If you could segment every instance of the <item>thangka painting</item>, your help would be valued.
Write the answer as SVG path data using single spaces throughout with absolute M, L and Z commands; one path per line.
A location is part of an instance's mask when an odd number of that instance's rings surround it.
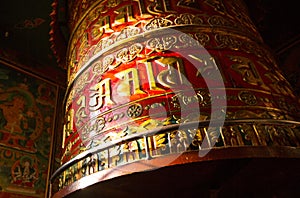
M 53 133 L 56 101 L 57 95 L 57 86 L 29 74 L 26 74 L 8 67 L 0 63 L 0 198 L 7 198 L 16 197 L 20 198 L 35 197 L 44 197 L 46 192 L 47 180 L 49 165 L 52 134 Z

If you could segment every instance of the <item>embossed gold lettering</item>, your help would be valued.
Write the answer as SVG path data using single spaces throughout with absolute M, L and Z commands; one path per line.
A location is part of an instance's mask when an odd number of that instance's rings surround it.
M 148 12 L 152 14 L 171 13 L 177 13 L 172 9 L 171 4 L 171 0 L 151 0 L 152 3 L 147 7 Z
M 152 63 L 150 62 L 145 62 L 144 65 L 145 63 L 147 73 L 148 81 L 150 90 L 164 90 L 162 89 L 157 87 L 156 84 L 155 78 L 153 72 Z
M 125 6 L 124 6 L 116 10 L 115 13 L 118 15 L 115 18 L 115 24 L 122 24 L 126 22 L 130 22 L 135 21 L 137 20 L 134 18 L 133 12 L 132 5 L 127 5 Z
M 184 74 L 185 74 L 184 67 L 182 59 L 175 57 L 169 57 L 165 58 L 162 58 L 156 61 L 163 66 L 168 68 L 169 69 L 160 72 L 157 77 L 158 82 L 162 85 L 169 88 L 179 85 L 187 84 L 185 78 L 183 78 Z
M 255 85 L 261 86 L 263 88 L 267 90 L 270 90 L 264 83 L 255 67 L 254 63 L 247 58 L 238 56 L 230 56 L 229 58 L 233 61 L 238 63 L 232 65 L 232 69 L 241 74 L 242 76 L 243 81 L 244 81 L 250 84 Z
M 132 0 L 139 3 L 138 4 L 138 5 L 141 17 L 146 17 L 144 18 L 148 17 L 150 17 L 153 15 L 150 15 L 147 11 L 146 5 L 145 4 L 145 0 Z
M 110 16 L 108 15 L 109 16 L 104 16 L 99 19 L 98 19 L 97 23 L 93 24 L 92 27 L 91 31 L 91 35 L 90 35 L 92 40 L 97 40 L 105 33 L 110 33 L 114 31 L 111 29 Z
M 132 94 L 145 94 L 145 92 L 140 89 L 139 78 L 138 73 L 136 68 L 129 68 L 114 75 L 118 78 L 122 80 L 119 85 L 117 89 L 119 94 L 125 96 L 129 96 Z
M 87 114 L 85 110 L 86 106 L 86 97 L 84 96 L 82 96 L 77 100 L 76 104 L 80 106 L 79 107 L 76 113 L 75 114 L 77 120 L 76 121 L 76 126 L 79 126 L 82 121 L 83 123 L 83 119 L 81 118 L 86 118 L 87 116 Z
M 89 108 L 91 111 L 95 111 L 99 109 L 104 105 L 111 105 L 116 104 L 112 101 L 111 96 L 111 83 L 109 78 L 108 78 L 101 81 L 92 87 L 90 89 L 91 93 L 90 95 Z
M 63 127 L 63 129 L 62 148 L 64 148 L 65 140 L 73 131 L 73 123 L 74 113 L 74 109 L 70 109 L 66 114 L 66 121 Z

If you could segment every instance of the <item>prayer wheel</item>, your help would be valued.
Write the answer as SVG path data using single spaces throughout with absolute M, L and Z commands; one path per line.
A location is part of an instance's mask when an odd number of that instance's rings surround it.
M 68 2 L 70 37 L 67 56 L 68 76 L 68 87 L 65 98 L 65 115 L 62 147 L 61 166 L 54 174 L 52 179 L 59 183 L 60 192 L 73 185 L 77 189 L 110 179 L 142 171 L 153 171 L 160 168 L 209 160 L 255 157 L 270 157 L 299 156 L 298 149 L 300 145 L 299 124 L 299 104 L 289 84 L 282 74 L 272 54 L 261 38 L 256 28 L 251 21 L 244 3 L 239 0 L 205 0 L 201 1 L 169 0 L 95 0 L 85 1 L 76 0 Z M 85 183 L 92 175 L 99 177 L 95 182 Z M 112 169 L 116 171 L 109 176 L 102 176 Z

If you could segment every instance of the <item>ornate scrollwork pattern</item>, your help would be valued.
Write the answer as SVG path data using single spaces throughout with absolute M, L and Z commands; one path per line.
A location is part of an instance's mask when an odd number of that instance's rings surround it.
M 299 126 L 284 123 L 270 124 L 262 122 L 249 124 L 241 122 L 239 123 L 235 123 L 227 124 L 222 127 L 210 127 L 212 128 L 203 127 L 192 129 L 165 131 L 163 133 L 151 136 L 147 140 L 149 144 L 150 153 L 152 157 L 166 155 L 188 151 L 206 149 L 212 147 L 221 148 L 222 147 L 245 146 L 287 146 L 298 147 L 300 146 L 299 133 Z M 81 178 L 99 171 L 124 164 L 133 162 L 139 160 L 144 160 L 146 156 L 145 153 L 145 145 L 142 138 L 137 138 L 136 140 L 122 143 L 120 146 L 115 146 L 95 154 L 79 162 L 64 172 L 60 177 L 60 189 L 68 185 Z M 109 136 L 103 137 L 102 141 L 110 141 L 122 137 L 122 134 L 126 136 L 124 132 L 119 135 Z M 202 143 L 205 139 L 209 142 L 206 144 Z M 128 128 L 125 130 L 133 130 Z
M 159 1 L 147 0 L 139 0 L 129 1 L 125 0 L 83 1 L 81 6 L 77 0 L 71 7 L 76 9 L 71 12 L 71 28 L 72 32 L 68 54 L 69 76 L 69 87 L 66 97 L 66 112 L 62 162 L 65 163 L 81 152 L 121 140 L 117 144 L 106 147 L 77 162 L 60 175 L 60 187 L 62 188 L 86 176 L 111 168 L 141 160 L 185 152 L 234 147 L 264 147 L 268 146 L 300 147 L 300 126 L 294 120 L 300 117 L 298 110 L 299 106 L 288 83 L 278 70 L 275 60 L 267 49 L 262 45 L 262 41 L 255 28 L 244 11 L 244 6 L 238 1 L 209 0 L 201 1 L 163 0 Z M 225 115 L 226 123 L 221 126 L 209 126 L 208 120 L 217 120 Z M 174 127 L 197 121 L 203 123 L 193 127 Z M 215 103 L 222 100 L 226 101 L 226 110 Z M 226 95 L 212 94 L 226 90 Z M 179 33 L 169 34 L 170 29 Z M 223 78 L 216 78 L 218 72 Z M 136 137 L 125 141 L 125 139 L 132 136 Z M 187 88 L 190 83 L 193 89 Z M 159 130 L 154 134 L 149 132 Z

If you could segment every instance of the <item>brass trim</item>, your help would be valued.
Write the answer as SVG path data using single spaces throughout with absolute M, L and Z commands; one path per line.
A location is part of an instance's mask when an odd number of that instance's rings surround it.
M 64 164 L 54 172 L 50 179 L 51 182 L 67 169 L 76 163 L 84 159 L 92 156 L 93 154 L 98 153 L 116 145 L 126 142 L 134 140 L 138 138 L 144 137 L 148 137 L 152 135 L 156 135 L 159 131 L 161 133 L 165 131 L 169 131 L 175 129 L 179 127 L 187 127 L 190 125 L 197 124 L 202 127 L 208 126 L 208 124 L 211 124 L 211 120 L 207 120 L 203 121 L 198 121 L 178 124 L 168 125 L 158 129 L 146 130 L 148 131 L 133 134 L 125 137 L 123 138 L 113 140 L 109 142 L 90 149 L 79 154 Z M 213 123 L 216 125 L 221 122 L 222 126 L 229 124 L 238 123 L 250 123 L 257 124 L 261 123 L 272 124 L 282 124 L 299 125 L 300 127 L 300 121 L 285 120 L 263 119 L 237 119 L 235 120 L 225 120 L 224 122 L 216 120 L 215 119 Z

